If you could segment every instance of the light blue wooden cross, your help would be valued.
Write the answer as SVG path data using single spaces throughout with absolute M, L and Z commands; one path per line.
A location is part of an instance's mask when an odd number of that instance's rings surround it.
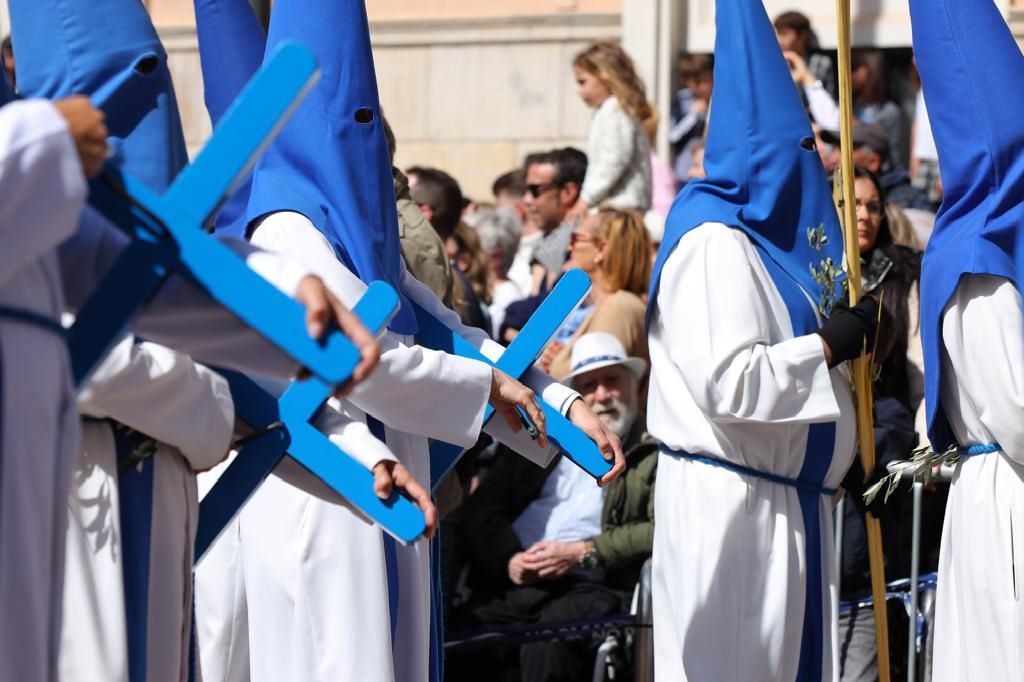
M 420 329 L 416 341 L 425 347 L 477 360 L 491 365 L 519 380 L 534 363 L 568 316 L 589 292 L 591 281 L 584 272 L 574 269 L 565 273 L 521 331 L 496 362 L 490 360 L 472 345 L 422 308 L 414 304 Z M 540 405 L 545 415 L 549 439 L 572 461 L 596 478 L 603 477 L 613 465 L 603 458 L 596 444 L 552 406 L 540 401 Z M 431 484 L 435 488 L 457 463 L 465 450 L 457 445 L 436 441 L 430 446 Z M 484 419 L 484 424 L 493 417 L 494 410 L 488 405 Z
M 212 137 L 195 161 L 181 172 L 162 197 L 139 182 L 109 167 L 93 185 L 89 201 L 133 240 L 80 312 L 69 334 L 75 380 L 81 385 L 138 312 L 173 272 L 190 279 L 262 335 L 316 376 L 293 385 L 280 404 L 249 381 L 236 375 L 234 397 L 239 415 L 258 431 L 279 420 L 289 425 L 287 431 L 272 430 L 251 443 L 240 463 L 252 458 L 251 470 L 258 471 L 261 456 L 275 440 L 279 441 L 278 459 L 286 450 L 344 497 L 405 542 L 419 535 L 425 526 L 422 513 L 410 502 L 397 494 L 381 502 L 373 492 L 373 475 L 308 424 L 315 411 L 304 406 L 323 403 L 332 393 L 332 387 L 348 379 L 359 360 L 359 351 L 338 331 L 331 332 L 324 342 L 308 338 L 303 308 L 250 269 L 241 258 L 203 229 L 319 76 L 314 56 L 298 44 L 284 44 L 269 58 L 219 124 Z M 393 289 L 378 282 L 355 309 L 370 329 L 382 327 L 398 303 Z M 208 546 L 220 529 L 206 525 L 202 541 Z
M 184 169 L 162 197 L 136 180 L 109 167 L 91 184 L 90 203 L 133 239 L 79 314 L 68 335 L 75 381 L 81 386 L 133 318 L 173 272 L 189 278 L 264 337 L 324 381 L 335 386 L 349 378 L 359 359 L 358 351 L 337 329 L 320 341 L 309 338 L 305 327 L 303 307 L 251 270 L 241 258 L 202 229 L 252 167 L 258 157 L 320 75 L 315 58 L 309 50 L 296 44 L 284 44 L 270 57 L 219 124 L 207 145 L 191 165 Z
M 415 506 L 396 491 L 386 500 L 380 500 L 373 491 L 374 475 L 341 450 L 310 423 L 333 392 L 330 386 L 314 378 L 293 382 L 279 401 L 241 374 L 220 370 L 230 383 L 237 415 L 256 431 L 267 431 L 240 449 L 236 458 L 201 502 L 194 561 L 199 561 L 209 547 L 286 453 L 402 543 L 412 542 L 425 531 L 425 518 Z M 373 332 L 377 332 L 385 326 L 397 309 L 398 299 L 393 289 L 381 282 L 373 282 L 353 310 Z

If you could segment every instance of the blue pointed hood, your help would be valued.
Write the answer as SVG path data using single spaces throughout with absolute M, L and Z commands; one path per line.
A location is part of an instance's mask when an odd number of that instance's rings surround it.
M 772 25 L 760 0 L 717 0 L 714 85 L 704 161 L 707 178 L 687 182 L 672 206 L 652 276 L 647 322 L 656 301 L 662 268 L 680 239 L 688 232 L 706 222 L 719 222 L 744 232 L 764 256 L 770 258 L 812 298 L 821 313 L 827 315 L 841 290 L 843 239 L 825 170 L 814 147 L 811 125 L 779 47 Z
M 382 122 L 364 0 L 278 0 L 272 14 L 268 42 L 268 51 L 284 40 L 297 40 L 312 50 L 320 62 L 323 76 L 267 150 L 255 170 L 248 215 L 250 221 L 273 211 L 288 210 L 302 213 L 323 233 L 339 257 L 365 282 L 383 280 L 401 293 L 400 279 L 404 267 L 400 255 L 396 204 L 390 162 Z M 413 334 L 418 330 L 410 302 L 400 293 L 401 307 L 388 328 L 400 334 Z
M 922 264 L 922 309 L 921 330 L 925 361 L 926 393 L 930 441 L 937 450 L 947 448 L 955 439 L 941 406 L 941 316 L 963 275 L 986 274 L 1004 277 L 1018 283 L 1014 252 L 1017 235 L 1024 222 L 1024 68 L 1024 57 L 993 0 L 910 0 L 914 47 L 932 129 L 939 156 L 944 196 Z
M 203 77 L 205 105 L 215 127 L 248 82 L 262 64 L 266 47 L 266 34 L 247 0 L 194 0 L 200 61 Z M 247 225 L 246 216 L 252 181 L 251 174 L 232 195 L 216 217 L 215 233 L 245 239 Z
M 60 98 L 75 94 L 86 94 L 105 112 L 116 165 L 157 191 L 165 189 L 187 162 L 187 154 L 165 53 L 142 3 L 136 0 L 9 0 L 14 48 L 16 52 L 19 94 L 26 97 Z

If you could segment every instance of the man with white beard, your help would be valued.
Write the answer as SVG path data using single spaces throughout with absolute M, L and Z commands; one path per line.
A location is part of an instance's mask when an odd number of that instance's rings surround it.
M 460 534 L 471 564 L 470 581 L 474 590 L 469 602 L 453 614 L 450 629 L 453 633 L 511 623 L 539 623 L 596 617 L 625 612 L 642 565 L 652 552 L 654 527 L 654 489 L 658 443 L 645 432 L 638 387 L 647 365 L 641 358 L 628 357 L 619 339 L 608 333 L 583 334 L 571 352 L 571 370 L 564 381 L 581 394 L 587 406 L 622 440 L 627 463 L 626 473 L 606 488 L 597 488 L 585 473 L 562 456 L 543 469 L 500 448 L 493 464 L 466 503 Z M 518 657 L 523 681 L 577 680 L 590 659 L 585 655 L 586 643 L 544 642 L 524 645 Z M 446 658 L 447 680 L 482 680 L 498 673 L 505 662 L 487 651 L 449 652 Z

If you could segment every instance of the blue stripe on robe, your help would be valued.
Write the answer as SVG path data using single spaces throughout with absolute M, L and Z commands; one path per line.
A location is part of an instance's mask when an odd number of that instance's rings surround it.
M 147 669 L 148 607 L 152 514 L 152 499 L 154 478 L 154 457 L 142 459 L 141 464 L 121 469 L 122 463 L 133 455 L 127 435 L 114 427 L 113 432 L 119 468 L 118 473 L 118 483 L 120 502 L 119 514 L 121 527 L 122 567 L 125 600 L 128 653 L 129 682 L 145 682 Z
M 824 604 L 822 587 L 823 575 L 821 537 L 820 493 L 797 490 L 805 534 L 806 587 L 804 615 L 797 678 L 797 682 L 820 682 L 824 656 Z M 759 247 L 758 253 L 767 271 L 786 305 L 791 321 L 794 338 L 815 332 L 820 326 L 810 299 L 791 277 Z M 823 486 L 835 449 L 835 422 L 810 424 L 803 465 L 796 479 L 818 486 Z

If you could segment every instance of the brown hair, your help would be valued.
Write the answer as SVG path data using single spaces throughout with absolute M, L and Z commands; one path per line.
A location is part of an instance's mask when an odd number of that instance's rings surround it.
M 651 242 L 641 214 L 635 210 L 621 210 L 602 205 L 596 215 L 597 219 L 594 230 L 599 238 L 607 241 L 608 245 L 607 254 L 600 266 L 612 290 L 625 290 L 640 296 L 646 292 L 651 273 Z
M 682 79 L 691 79 L 703 74 L 712 74 L 714 69 L 714 58 L 712 54 L 682 52 L 679 56 L 678 65 Z
M 469 257 L 469 266 L 465 274 L 471 285 L 474 292 L 484 305 L 490 305 L 492 301 L 491 280 L 487 257 L 482 248 L 479 236 L 476 231 L 460 220 L 450 237 L 456 242 L 458 251 L 456 257 L 457 261 L 460 255 L 465 255 Z
M 595 42 L 575 56 L 572 65 L 595 75 L 617 99 L 624 110 L 646 126 L 648 119 L 658 116 L 646 98 L 644 83 L 635 70 L 633 61 L 618 43 L 610 40 Z
M 811 33 L 811 24 L 809 18 L 805 15 L 796 11 L 786 11 L 775 18 L 773 24 L 776 31 L 780 31 L 784 29 L 792 30 L 798 33 Z

